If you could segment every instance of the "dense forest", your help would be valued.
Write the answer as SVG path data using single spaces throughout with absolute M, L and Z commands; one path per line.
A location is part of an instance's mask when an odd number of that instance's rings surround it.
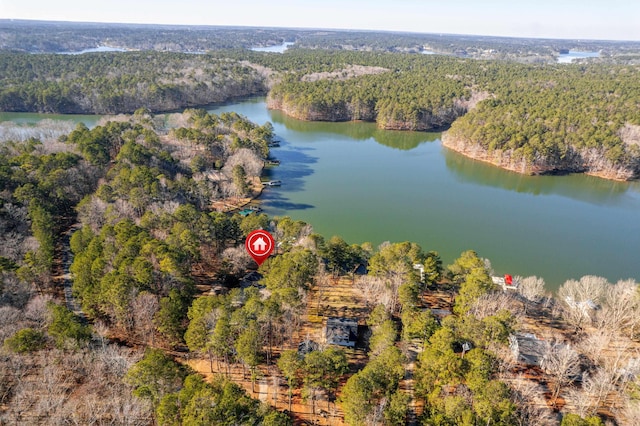
M 373 52 L 307 50 L 298 48 L 281 55 L 244 50 L 219 51 L 204 55 L 146 52 L 98 53 L 73 56 L 61 55 L 0 54 L 1 81 L 0 110 L 12 111 L 115 113 L 131 112 L 143 106 L 157 112 L 212 103 L 248 95 L 268 93 L 268 105 L 300 119 L 339 121 L 356 120 L 375 121 L 383 129 L 420 130 L 448 130 L 443 139 L 445 145 L 469 156 L 523 173 L 585 172 L 607 178 L 625 180 L 637 178 L 640 171 L 639 124 L 636 111 L 639 97 L 637 88 L 638 68 L 630 65 L 586 64 L 528 65 L 510 61 L 490 61 L 463 59 L 450 56 Z
M 323 54 L 297 51 L 285 56 L 285 63 L 303 63 L 294 68 L 298 74 L 290 73 L 270 90 L 269 105 L 301 119 L 337 121 L 359 119 L 377 122 L 383 128 L 423 130 L 452 126 L 445 134 L 444 144 L 467 155 L 524 173 L 585 172 L 613 179 L 634 179 L 640 174 L 638 117 L 636 113 L 639 96 L 637 88 L 638 67 L 607 65 L 526 65 L 509 62 L 490 62 L 433 56 L 340 53 L 330 52 Z M 349 72 L 359 65 L 360 75 Z
M 162 118 L 140 109 L 133 115 L 102 122 L 94 128 L 55 129 L 29 128 L 8 132 L 15 140 L 3 142 L 0 160 L 1 207 L 0 368 L 0 421 L 8 423 L 223 424 L 285 425 L 305 421 L 326 424 L 372 425 L 553 424 L 571 425 L 634 424 L 639 419 L 637 346 L 640 293 L 633 279 L 613 284 L 595 276 L 565 282 L 554 299 L 546 292 L 542 279 L 514 277 L 518 289 L 503 292 L 487 260 L 470 250 L 446 268 L 435 251 L 426 251 L 415 243 L 349 244 L 339 237 L 326 238 L 314 233 L 310 224 L 256 213 L 246 216 L 215 211 L 212 202 L 254 194 L 274 134 L 269 123 L 259 126 L 234 113 L 214 115 L 196 109 Z M 258 268 L 242 248 L 245 235 L 257 228 L 269 229 L 277 241 L 278 252 Z M 359 336 L 354 348 L 325 344 L 321 331 L 329 317 L 356 318 Z M 520 359 L 513 344 L 524 337 L 539 346 L 535 366 Z M 72 298 L 61 297 L 66 267 L 73 273 Z
M 287 424 L 287 417 L 260 405 L 234 383 L 207 384 L 163 352 L 151 349 L 143 354 L 112 342 L 107 336 L 115 336 L 137 345 L 155 344 L 170 348 L 183 342 L 188 308 L 196 291 L 192 270 L 203 254 L 223 253 L 226 245 L 242 239 L 243 229 L 253 228 L 252 217 L 243 223 L 240 218 L 210 211 L 210 202 L 221 197 L 228 198 L 253 193 L 252 183 L 260 174 L 272 136 L 271 125 L 258 126 L 235 114 L 211 115 L 198 109 L 158 120 L 142 109 L 133 116 L 105 123 L 91 130 L 80 124 L 67 135 L 42 141 L 31 138 L 3 142 L 0 162 L 2 251 L 0 257 L 2 279 L 0 305 L 4 349 L 0 357 L 2 422 L 47 424 L 78 423 L 152 424 L 156 408 L 168 417 L 168 402 L 159 403 L 164 394 L 173 394 L 183 402 L 193 399 L 193 405 L 179 405 L 184 423 L 201 424 L 203 414 L 209 422 Z M 75 275 L 73 290 L 83 309 L 81 316 L 59 301 L 61 258 L 68 258 L 70 248 L 76 255 L 71 269 Z M 66 244 L 64 237 L 77 217 L 81 227 Z M 216 402 L 216 408 L 203 413 L 199 404 L 204 397 Z M 232 269 L 230 260 L 216 270 Z M 202 228 L 192 226 L 200 220 Z M 82 398 L 72 397 L 76 391 Z
M 263 77 L 254 69 L 246 65 L 224 60 L 214 60 L 205 56 L 175 53 L 138 52 L 118 53 L 113 52 L 76 56 L 43 54 L 39 55 L 0 53 L 0 111 L 34 111 L 50 113 L 85 113 L 106 114 L 129 113 L 143 107 L 155 111 L 166 111 L 224 101 L 233 98 L 264 93 L 266 89 Z

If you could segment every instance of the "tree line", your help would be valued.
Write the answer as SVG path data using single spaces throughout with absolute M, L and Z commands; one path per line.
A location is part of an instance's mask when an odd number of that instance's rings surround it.
M 213 50 L 275 45 L 294 40 L 302 31 L 289 29 L 239 28 L 207 26 L 156 25 L 126 24 L 53 22 L 18 20 L 3 20 L 0 24 L 1 43 L 0 49 L 21 52 L 42 53 L 76 52 L 101 46 L 107 46 L 130 50 L 138 50 L 189 53 L 202 53 Z
M 74 52 L 99 46 L 109 46 L 134 50 L 146 50 L 200 53 L 213 50 L 275 45 L 295 41 L 298 47 L 316 49 L 418 53 L 426 50 L 469 57 L 544 62 L 552 61 L 561 50 L 599 51 L 618 60 L 619 55 L 638 53 L 637 43 L 617 41 L 532 39 L 484 36 L 360 31 L 316 30 L 198 26 L 83 23 L 42 22 L 21 20 L 5 20 L 0 23 L 0 48 L 6 50 L 43 53 Z
M 151 52 L 99 53 L 88 55 L 73 55 L 0 53 L 0 79 L 2 86 L 0 93 L 0 111 L 28 111 L 50 113 L 82 113 L 105 114 L 131 113 L 142 107 L 155 111 L 167 111 L 188 107 L 201 106 L 234 98 L 265 93 L 266 88 L 262 77 L 252 68 L 235 62 L 213 59 L 207 56 L 178 53 Z

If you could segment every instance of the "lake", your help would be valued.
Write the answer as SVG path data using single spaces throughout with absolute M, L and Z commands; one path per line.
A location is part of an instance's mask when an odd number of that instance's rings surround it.
M 559 54 L 557 61 L 559 63 L 572 63 L 574 60 L 579 59 L 590 58 L 595 57 L 599 57 L 601 53 L 594 51 L 570 51 L 565 54 Z
M 311 223 L 316 231 L 327 237 L 338 234 L 351 243 L 413 240 L 425 249 L 438 251 L 446 264 L 451 263 L 463 250 L 472 249 L 490 260 L 497 274 L 536 275 L 544 277 L 549 288 L 556 288 L 568 279 L 590 274 L 604 276 L 613 281 L 632 277 L 640 279 L 640 219 L 640 182 L 622 183 L 581 175 L 557 176 L 524 176 L 469 159 L 442 147 L 437 133 L 382 131 L 371 123 L 324 123 L 300 121 L 287 117 L 278 111 L 268 111 L 262 98 L 212 108 L 212 112 L 236 111 L 259 123 L 272 122 L 282 147 L 272 149 L 272 155 L 281 160 L 281 165 L 269 171 L 271 179 L 282 180 L 282 187 L 265 189 L 262 206 L 269 215 L 286 215 Z
M 63 52 L 56 52 L 60 54 L 74 55 L 78 55 L 88 53 L 92 53 L 115 52 L 126 52 L 129 50 L 122 48 L 113 47 L 105 46 L 99 46 L 95 48 L 88 48 L 80 51 L 76 51 L 72 52 L 71 51 Z
M 290 46 L 296 43 L 294 42 L 285 42 L 283 43 L 284 44 L 265 47 L 254 47 L 249 50 L 251 50 L 261 52 L 283 53 L 287 50 L 289 46 Z
M 89 127 L 95 127 L 102 116 L 95 115 L 69 114 L 46 114 L 34 113 L 12 112 L 0 112 L 0 122 L 13 122 L 17 124 L 28 124 L 35 123 L 43 119 L 59 120 L 66 121 L 72 121 L 76 123 L 82 122 Z
M 545 278 L 548 288 L 556 288 L 568 279 L 590 274 L 603 276 L 612 281 L 633 277 L 640 280 L 640 214 L 640 182 L 614 182 L 582 175 L 556 176 L 524 176 L 469 159 L 441 146 L 439 133 L 385 131 L 368 122 L 324 123 L 299 121 L 267 109 L 263 97 L 211 107 L 210 112 L 235 111 L 260 124 L 272 121 L 281 147 L 272 149 L 272 155 L 281 160 L 281 166 L 267 170 L 270 179 L 283 181 L 282 187 L 266 189 L 261 197 L 265 212 L 271 215 L 285 215 L 311 223 L 316 231 L 326 236 L 339 235 L 350 243 L 415 241 L 425 249 L 438 251 L 446 264 L 451 263 L 463 250 L 472 249 L 490 260 L 497 274 L 536 275 Z M 96 116 L 60 116 L 2 113 L 0 119 L 26 122 L 44 118 L 76 119 L 90 126 L 95 124 Z

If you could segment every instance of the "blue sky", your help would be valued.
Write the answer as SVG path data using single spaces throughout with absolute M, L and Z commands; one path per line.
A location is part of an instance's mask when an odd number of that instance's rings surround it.
M 640 40 L 640 0 L 607 0 L 603 1 L 585 0 L 539 0 L 535 1 L 505 0 L 341 0 L 308 1 L 220 0 L 99 0 L 0 0 L 0 18 L 110 22 L 213 25 L 227 25 L 385 30 L 436 33 L 474 34 L 508 36 L 590 39 Z

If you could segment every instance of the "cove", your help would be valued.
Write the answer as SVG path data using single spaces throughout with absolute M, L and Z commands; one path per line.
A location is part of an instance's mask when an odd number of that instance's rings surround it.
M 272 155 L 282 161 L 280 166 L 269 170 L 270 179 L 283 181 L 282 187 L 266 189 L 262 198 L 264 211 L 271 215 L 285 215 L 311 223 L 316 231 L 325 236 L 340 235 L 350 243 L 415 241 L 425 249 L 438 251 L 445 264 L 450 264 L 463 250 L 472 249 L 490 260 L 497 274 L 534 275 L 543 277 L 549 289 L 557 289 L 564 281 L 587 275 L 601 275 L 612 281 L 630 278 L 640 279 L 640 182 L 615 182 L 583 175 L 555 176 L 524 176 L 469 159 L 441 146 L 439 133 L 383 131 L 371 123 L 350 122 L 346 123 L 306 122 L 290 118 L 278 111 L 268 111 L 262 97 L 210 108 L 211 112 L 235 111 L 260 124 L 271 121 L 282 146 L 272 149 Z
M 619 279 L 640 278 L 640 182 L 615 182 L 582 175 L 529 177 L 506 171 L 467 158 L 442 147 L 437 133 L 385 131 L 376 128 L 375 124 L 357 122 L 341 123 L 303 122 L 267 109 L 263 97 L 209 107 L 210 112 L 235 111 L 260 124 L 271 121 L 282 146 L 272 149 L 272 155 L 282 161 L 280 166 L 267 170 L 270 179 L 283 181 L 282 187 L 266 189 L 261 198 L 265 213 L 307 221 L 326 238 L 338 234 L 350 243 L 370 242 L 377 245 L 385 241 L 415 241 L 425 249 L 439 251 L 445 265 L 451 263 L 463 250 L 472 249 L 491 261 L 497 274 L 534 275 L 544 277 L 548 289 L 557 289 L 564 281 L 587 275 L 603 276 L 614 282 Z M 101 117 L 90 116 L 0 113 L 0 121 L 31 123 L 44 119 L 83 121 L 92 128 Z

